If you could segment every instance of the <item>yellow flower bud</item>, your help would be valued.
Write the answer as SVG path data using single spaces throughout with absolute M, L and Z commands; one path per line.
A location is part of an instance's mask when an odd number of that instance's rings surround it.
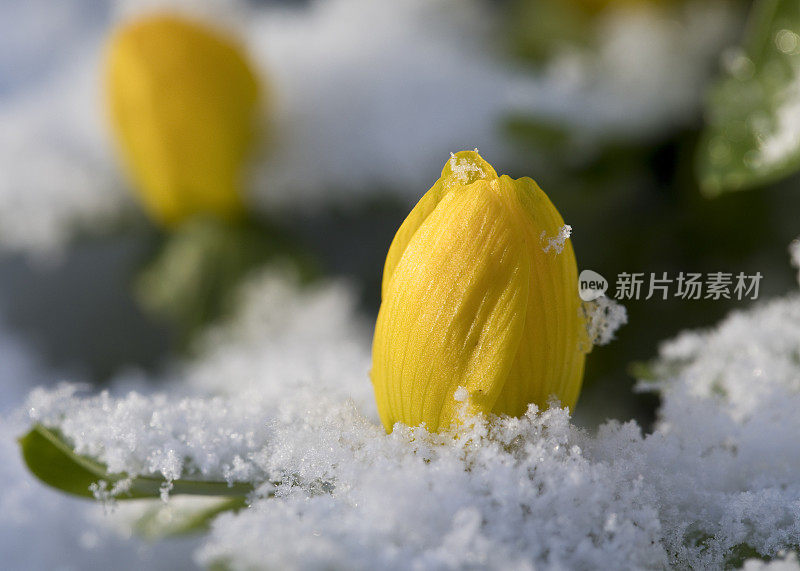
M 175 225 L 195 214 L 208 214 L 223 219 L 234 219 L 244 211 L 239 189 L 242 164 L 251 142 L 259 91 L 256 78 L 242 50 L 232 41 L 197 23 L 168 15 L 156 15 L 135 21 L 117 30 L 110 43 L 106 72 L 106 86 L 113 130 L 145 207 L 154 219 L 166 225 Z
M 446 163 L 441 176 L 404 221 L 391 244 L 384 269 L 381 305 L 374 334 L 372 379 L 379 412 L 387 433 L 397 421 L 413 426 L 424 423 L 431 432 L 446 429 L 458 419 L 459 410 L 466 405 L 467 412 L 522 415 L 530 402 L 544 408 L 553 396 L 573 408 L 580 390 L 588 341 L 577 286 L 577 267 L 571 243 L 566 238 L 562 248 L 553 246 L 553 238 L 561 234 L 564 223 L 556 208 L 532 179 L 501 176 L 475 152 L 459 152 Z

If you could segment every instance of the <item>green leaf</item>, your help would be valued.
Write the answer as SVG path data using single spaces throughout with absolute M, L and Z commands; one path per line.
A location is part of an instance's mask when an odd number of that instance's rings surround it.
M 778 180 L 800 169 L 800 3 L 795 0 L 761 0 L 755 4 L 749 19 L 745 40 L 740 51 L 725 54 L 726 74 L 711 88 L 706 112 L 707 124 L 698 149 L 697 169 L 700 185 L 705 194 L 712 196 L 728 191 L 750 188 Z
M 208 529 L 212 520 L 219 514 L 229 511 L 237 511 L 248 506 L 245 497 L 221 498 L 189 497 L 171 498 L 169 502 L 165 503 L 159 500 L 145 500 L 150 506 L 134 525 L 134 529 L 137 534 L 148 539 L 154 539 L 184 535 L 204 531 Z
M 45 484 L 65 492 L 82 497 L 94 498 L 90 486 L 102 481 L 108 484 L 109 489 L 116 483 L 126 480 L 128 476 L 123 473 L 111 474 L 103 464 L 91 458 L 77 454 L 70 445 L 58 431 L 37 424 L 26 435 L 19 439 L 23 458 L 30 471 Z M 146 476 L 137 476 L 132 478 L 128 490 L 114 497 L 119 500 L 146 498 L 160 498 L 163 487 L 171 484 L 170 495 L 186 494 L 190 495 L 231 497 L 239 499 L 245 498 L 254 489 L 250 483 L 235 483 L 230 486 L 227 482 L 179 479 L 169 482 L 162 478 Z

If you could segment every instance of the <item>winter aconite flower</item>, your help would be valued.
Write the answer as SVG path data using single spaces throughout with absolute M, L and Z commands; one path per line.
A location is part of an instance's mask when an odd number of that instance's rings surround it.
M 399 229 L 391 245 L 384 269 L 381 304 L 374 337 L 372 378 L 381 419 L 388 432 L 397 421 L 413 426 L 424 423 L 430 431 L 449 428 L 465 405 L 469 413 L 523 414 L 530 402 L 545 407 L 553 396 L 572 408 L 581 388 L 587 339 L 578 296 L 576 262 L 564 222 L 547 196 L 532 179 L 501 176 L 475 152 L 460 152 L 447 161 L 440 178 L 414 208 Z
M 200 24 L 169 15 L 155 15 L 122 26 L 111 39 L 106 74 L 107 95 L 115 135 L 146 209 L 158 221 L 167 225 L 174 225 L 195 214 L 207 214 L 223 219 L 235 219 L 243 210 L 239 189 L 242 164 L 251 142 L 259 89 L 256 78 L 243 52 L 235 43 Z

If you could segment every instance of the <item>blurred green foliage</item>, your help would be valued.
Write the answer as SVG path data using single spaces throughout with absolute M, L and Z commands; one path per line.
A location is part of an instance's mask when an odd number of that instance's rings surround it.
M 156 319 L 169 322 L 177 333 L 182 346 L 187 347 L 196 335 L 206 326 L 219 319 L 231 308 L 236 288 L 247 276 L 267 264 L 281 264 L 295 271 L 304 282 L 318 274 L 313 259 L 282 232 L 265 221 L 250 219 L 234 222 L 226 222 L 213 218 L 200 217 L 189 220 L 168 234 L 164 234 L 158 250 L 136 279 L 135 294 L 141 305 Z
M 795 0 L 761 0 L 755 3 L 749 19 L 746 34 L 740 49 L 725 53 L 725 70 L 722 78 L 714 85 L 709 97 L 706 115 L 707 124 L 698 153 L 697 168 L 702 189 L 709 195 L 760 186 L 786 176 L 800 169 L 800 3 Z
M 592 22 L 592 13 L 582 8 L 581 4 L 575 0 L 518 0 L 511 5 L 510 16 L 511 44 L 516 55 L 524 59 L 540 63 L 566 45 L 589 46 L 593 35 Z

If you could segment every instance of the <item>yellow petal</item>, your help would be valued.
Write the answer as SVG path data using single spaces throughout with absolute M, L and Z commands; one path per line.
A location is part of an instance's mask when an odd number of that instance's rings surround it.
M 470 184 L 478 180 L 490 180 L 498 177 L 495 171 L 476 151 L 463 151 L 452 155 L 445 165 L 440 177 L 427 193 L 420 200 L 402 224 L 395 236 L 389 249 L 384 268 L 382 288 L 382 296 L 385 296 L 388 282 L 409 242 L 418 229 L 439 203 L 443 197 L 453 189 Z
M 525 239 L 518 218 L 509 212 L 505 199 L 491 189 L 491 182 L 480 180 L 470 185 L 445 193 L 411 237 L 385 285 L 385 293 L 377 321 L 374 340 L 372 377 L 380 415 L 387 432 L 398 420 L 410 425 L 424 424 L 432 431 L 447 427 L 456 419 L 459 405 L 453 396 L 458 386 L 466 387 L 469 396 L 468 406 L 471 411 L 490 412 L 510 371 L 523 331 L 528 292 L 529 268 Z
M 240 48 L 229 40 L 198 24 L 168 15 L 159 15 L 141 19 L 118 30 L 110 44 L 106 73 L 106 85 L 112 125 L 123 155 L 146 208 L 155 219 L 171 226 L 194 214 L 209 214 L 225 219 L 237 217 L 243 209 L 239 191 L 240 170 L 251 140 L 259 86 Z
M 585 326 L 580 313 L 580 301 L 577 288 L 577 267 L 571 241 L 567 239 L 561 252 L 547 246 L 547 239 L 557 236 L 564 224 L 562 217 L 544 192 L 529 178 L 513 180 L 503 175 L 499 184 L 514 190 L 520 207 L 528 223 L 523 224 L 531 268 L 528 293 L 528 302 L 524 332 L 513 365 L 503 389 L 493 409 L 493 413 L 519 416 L 525 412 L 529 403 L 534 403 L 544 410 L 553 395 L 565 406 L 574 407 L 581 387 L 587 342 Z

